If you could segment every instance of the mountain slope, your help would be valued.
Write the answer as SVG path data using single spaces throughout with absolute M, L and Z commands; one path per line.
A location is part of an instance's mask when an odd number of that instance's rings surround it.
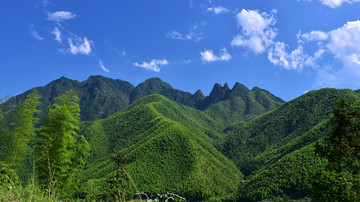
M 265 114 L 251 121 L 238 129 L 226 137 L 219 145 L 219 149 L 231 159 L 235 161 L 238 166 L 244 173 L 248 174 L 272 163 L 284 155 L 281 149 L 295 139 L 303 135 L 308 131 L 324 120 L 328 118 L 332 111 L 331 101 L 336 96 L 344 96 L 351 100 L 360 99 L 359 94 L 351 90 L 322 89 L 317 91 L 312 91 L 304 95 L 281 106 L 275 110 Z M 264 154 L 268 153 L 272 156 L 278 156 L 274 159 Z
M 87 167 L 82 176 L 82 182 L 95 181 L 101 184 L 101 180 L 95 180 L 105 177 L 115 169 L 108 159 L 110 153 L 120 150 L 129 158 L 129 171 L 139 190 L 153 194 L 169 191 L 180 194 L 194 200 L 202 200 L 217 196 L 223 197 L 230 193 L 236 192 L 242 174 L 235 165 L 219 152 L 209 143 L 218 138 L 218 134 L 214 128 L 216 124 L 212 119 L 202 112 L 188 107 L 182 106 L 160 95 L 151 95 L 140 99 L 120 112 L 104 119 L 93 122 L 83 122 L 81 133 L 85 135 L 92 148 Z
M 278 194 L 296 195 L 300 193 L 305 194 L 309 194 L 311 178 L 318 168 L 319 163 L 313 163 L 309 166 L 305 162 L 315 162 L 312 144 L 329 132 L 328 131 L 327 123 L 332 110 L 332 99 L 336 96 L 341 97 L 345 97 L 352 101 L 360 100 L 360 96 L 357 92 L 350 90 L 326 89 L 313 91 L 306 94 L 281 106 L 275 110 L 256 118 L 242 126 L 224 138 L 216 147 L 235 162 L 239 169 L 245 174 L 249 176 L 241 190 L 243 200 L 260 200 Z

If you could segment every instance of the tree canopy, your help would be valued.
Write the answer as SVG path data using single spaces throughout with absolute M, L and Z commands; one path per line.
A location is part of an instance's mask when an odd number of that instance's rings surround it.
M 327 161 L 325 169 L 317 174 L 314 184 L 314 194 L 316 198 L 322 201 L 332 200 L 343 201 L 353 201 L 360 200 L 360 107 L 359 103 L 352 103 L 344 98 L 336 98 L 333 104 L 335 104 L 332 117 L 329 126 L 332 130 L 327 137 L 326 137 L 316 145 L 316 154 Z

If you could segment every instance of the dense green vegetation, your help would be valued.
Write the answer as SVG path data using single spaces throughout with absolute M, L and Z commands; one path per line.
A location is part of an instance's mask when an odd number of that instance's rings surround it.
M 333 116 L 332 116 L 329 124 L 330 132 L 325 138 L 316 143 L 316 154 L 327 161 L 325 165 L 325 169 L 317 173 L 315 177 L 316 180 L 313 183 L 315 196 L 318 200 L 325 201 L 329 199 L 334 199 L 338 201 L 355 201 L 360 200 L 360 129 L 360 107 L 359 102 L 351 103 L 346 98 L 335 98 L 334 103 Z
M 217 148 L 237 164 L 238 168 L 248 177 L 240 190 L 240 194 L 243 200 L 259 200 L 284 195 L 295 197 L 300 197 L 311 196 L 311 191 L 312 187 L 311 180 L 319 170 L 323 168 L 320 161 L 315 159 L 313 143 L 327 135 L 330 129 L 327 126 L 332 110 L 332 101 L 335 96 L 341 97 L 345 97 L 351 101 L 360 100 L 360 96 L 357 92 L 350 90 L 322 89 L 317 91 L 313 91 L 306 94 L 281 106 L 277 109 L 252 120 L 231 133 L 218 143 Z
M 108 118 L 90 123 L 84 123 L 81 130 L 92 147 L 87 167 L 83 174 L 83 180 L 102 183 L 100 179 L 105 179 L 110 170 L 114 170 L 114 165 L 109 162 L 108 157 L 110 153 L 119 150 L 129 159 L 129 173 L 140 191 L 154 195 L 168 191 L 182 195 L 189 199 L 198 200 L 213 197 L 224 197 L 231 193 L 235 193 L 242 176 L 234 164 L 227 159 L 209 143 L 220 137 L 217 131 L 213 129 L 216 125 L 214 121 L 204 113 L 175 103 L 159 95 L 151 95 L 137 101 L 122 111 Z
M 121 200 L 135 198 L 139 192 L 148 194 L 152 198 L 157 198 L 160 193 L 175 193 L 191 201 L 214 200 L 244 201 L 301 199 L 315 197 L 319 199 L 342 199 L 357 200 L 360 192 L 359 179 L 358 147 L 359 107 L 351 103 L 360 101 L 360 91 L 332 89 L 328 88 L 309 92 L 287 103 L 265 90 L 256 87 L 251 90 L 237 82 L 231 90 L 228 85 L 215 84 L 209 96 L 204 96 L 200 90 L 193 94 L 179 91 L 157 78 L 150 79 L 135 87 L 124 81 L 108 79 L 100 76 L 94 76 L 83 82 L 72 81 L 64 77 L 45 86 L 37 88 L 38 93 L 27 92 L 0 104 L 0 200 L 56 200 L 75 199 L 98 200 Z M 342 111 L 333 105 L 335 96 L 349 100 Z M 339 139 L 346 140 L 338 153 L 334 152 Z M 336 165 L 347 171 L 338 175 Z M 342 138 L 331 138 L 331 134 L 343 134 Z M 344 159 L 344 163 L 331 163 L 335 159 Z M 340 119 L 338 112 L 347 115 Z M 330 194 L 343 193 L 336 196 Z

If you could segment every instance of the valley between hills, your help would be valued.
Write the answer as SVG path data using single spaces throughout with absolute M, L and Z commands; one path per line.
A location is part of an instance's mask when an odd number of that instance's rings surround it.
M 84 159 L 84 167 L 76 174 L 71 199 L 88 200 L 100 200 L 108 178 L 116 172 L 116 165 L 109 157 L 119 151 L 128 159 L 126 164 L 127 172 L 131 179 L 131 186 L 126 190 L 128 199 L 136 199 L 136 192 L 144 192 L 154 199 L 160 194 L 168 192 L 175 193 L 191 201 L 247 201 L 305 199 L 312 198 L 312 181 L 316 173 L 324 169 L 326 163 L 315 155 L 315 145 L 331 131 L 328 127 L 333 110 L 333 99 L 339 96 L 352 102 L 360 101 L 360 90 L 326 88 L 309 92 L 297 98 L 287 102 L 268 91 L 257 87 L 250 89 L 240 83 L 236 83 L 231 89 L 228 84 L 215 84 L 210 94 L 206 96 L 199 90 L 193 94 L 175 89 L 169 84 L 158 78 L 151 78 L 136 86 L 125 81 L 96 76 L 92 76 L 82 82 L 62 77 L 42 87 L 37 87 L 11 98 L 1 105 L 8 107 L 3 112 L 7 116 L 15 106 L 22 104 L 35 89 L 41 97 L 38 107 L 41 111 L 37 116 L 41 121 L 46 115 L 46 109 L 56 101 L 55 97 L 72 89 L 77 93 L 80 110 L 77 134 L 84 137 L 90 147 L 88 157 Z M 36 171 L 32 160 L 37 158 L 33 151 L 35 147 L 30 143 L 26 156 L 16 171 L 21 187 L 30 184 Z M 6 131 L 12 131 L 11 118 L 3 120 L 1 134 L 0 161 L 6 158 Z M 62 196 L 57 196 L 59 200 L 63 200 Z

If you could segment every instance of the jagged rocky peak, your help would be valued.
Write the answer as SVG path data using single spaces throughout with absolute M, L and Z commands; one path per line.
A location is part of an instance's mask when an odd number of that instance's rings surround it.
M 213 88 L 209 96 L 211 98 L 216 98 L 220 99 L 224 98 L 224 96 L 228 94 L 230 91 L 229 85 L 226 83 L 225 82 L 224 86 L 219 85 L 221 84 L 216 83 Z
M 223 91 L 229 91 L 230 89 L 228 83 L 227 84 L 226 82 L 222 88 Z
M 199 90 L 201 89 L 197 90 L 193 96 L 195 97 L 204 98 L 205 98 L 205 96 L 201 90 Z
M 231 90 L 230 96 L 236 97 L 241 96 L 247 96 L 245 95 L 249 94 L 250 90 L 244 85 L 238 82 L 237 81 Z

